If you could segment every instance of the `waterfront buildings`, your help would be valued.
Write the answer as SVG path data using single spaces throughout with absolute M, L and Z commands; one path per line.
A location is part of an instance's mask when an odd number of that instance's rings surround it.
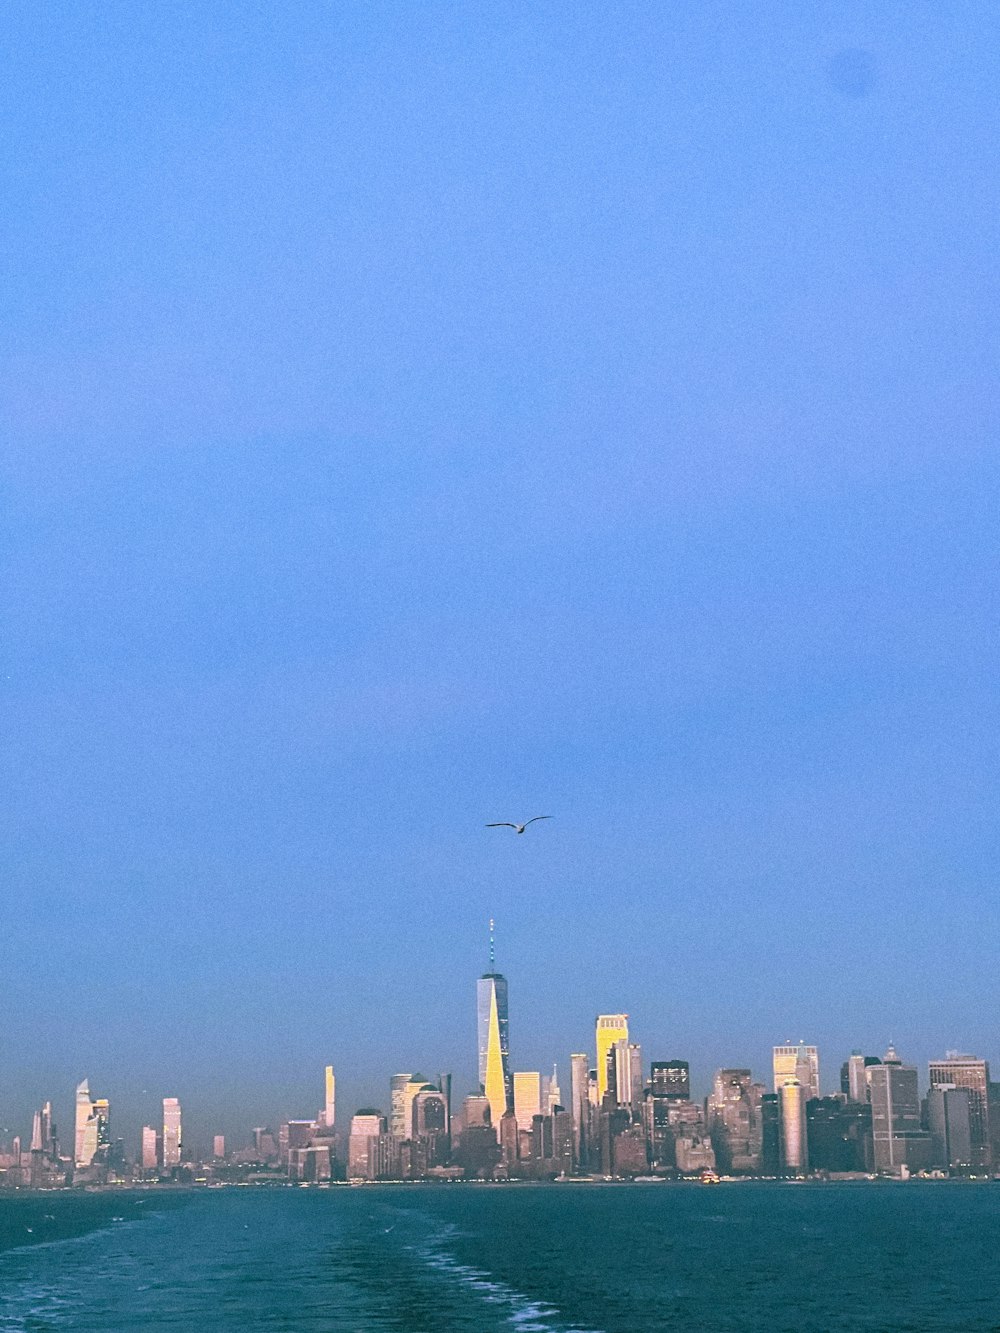
M 586 1140 L 589 1123 L 589 1081 L 590 1063 L 589 1056 L 584 1053 L 575 1053 L 570 1056 L 571 1109 L 573 1125 L 574 1158 L 578 1163 L 581 1159 L 581 1152 Z
M 491 1118 L 491 1111 L 488 1099 L 484 1095 L 470 1094 L 463 1100 L 461 1112 L 462 1121 L 461 1126 L 462 1133 L 467 1129 L 490 1126 Z
M 181 1107 L 177 1098 L 163 1098 L 163 1112 L 162 1163 L 165 1170 L 169 1171 L 179 1166 L 181 1159 L 182 1140 L 181 1131 Z
M 661 1097 L 671 1100 L 690 1100 L 690 1086 L 689 1065 L 687 1061 L 675 1059 L 664 1061 L 653 1061 L 651 1065 L 651 1090 L 654 1096 Z
M 609 1087 L 609 1058 L 616 1043 L 620 1041 L 628 1042 L 628 1014 L 608 1014 L 598 1016 L 596 1020 L 596 1070 L 597 1080 L 596 1093 L 598 1105 L 602 1102 Z
M 513 1106 L 513 1092 L 509 1059 L 508 983 L 506 977 L 495 970 L 494 923 L 490 920 L 490 970 L 479 978 L 477 985 L 477 1017 L 479 1092 L 489 1100 L 493 1125 L 498 1127 L 505 1111 Z
M 929 1089 L 927 1101 L 929 1130 L 931 1135 L 934 1165 L 948 1170 L 971 1171 L 974 1165 L 974 1154 L 972 1138 L 971 1095 L 969 1088 L 937 1083 Z
M 515 1072 L 513 1076 L 513 1110 L 519 1133 L 530 1132 L 534 1116 L 541 1114 L 541 1078 L 538 1072 Z
M 141 1167 L 144 1172 L 152 1172 L 157 1170 L 160 1164 L 160 1145 L 162 1141 L 155 1127 L 149 1126 L 143 1126 L 141 1134 Z
M 263 1126 L 254 1128 L 252 1132 L 254 1153 L 256 1160 L 262 1163 L 270 1163 L 278 1160 L 279 1154 L 279 1144 L 270 1127 Z
M 717 1162 L 701 1105 L 688 1101 L 673 1100 L 667 1103 L 666 1113 L 668 1126 L 672 1141 L 673 1164 L 682 1175 L 715 1170 Z
M 352 1118 L 348 1146 L 348 1174 L 351 1178 L 374 1180 L 379 1178 L 381 1138 L 385 1136 L 387 1126 L 385 1118 L 379 1111 L 372 1108 L 366 1108 L 357 1112 Z
M 989 1089 L 989 1066 L 986 1060 L 949 1050 L 944 1059 L 931 1061 L 929 1065 L 929 1081 L 931 1089 L 938 1086 L 968 1089 L 972 1163 L 976 1168 L 989 1168 L 992 1161 L 990 1130 Z
M 389 1132 L 401 1142 L 412 1135 L 412 1110 L 414 1098 L 422 1088 L 429 1086 L 423 1075 L 418 1073 L 402 1073 L 391 1076 L 390 1085 L 390 1105 Z
M 76 1091 L 75 1146 L 74 1160 L 76 1168 L 86 1168 L 106 1157 L 111 1144 L 110 1133 L 110 1107 L 107 1099 L 93 1099 L 90 1093 L 88 1080 L 84 1079 L 78 1086 Z
M 390 1077 L 390 1097 L 389 1128 L 391 1133 L 398 1138 L 402 1139 L 407 1136 L 407 1090 L 412 1078 L 412 1073 L 398 1073 Z
M 809 1168 L 806 1112 L 807 1090 L 797 1078 L 788 1076 L 779 1088 L 780 1108 L 781 1152 L 780 1159 L 782 1172 L 791 1175 L 804 1175 Z
M 642 1063 L 642 1049 L 640 1045 L 621 1039 L 612 1046 L 613 1059 L 609 1066 L 609 1080 L 612 1071 L 614 1075 L 614 1085 L 612 1089 L 617 1104 L 635 1114 L 639 1112 L 643 1103 L 645 1081 Z
M 728 1172 L 744 1173 L 757 1170 L 760 1164 L 761 1142 L 759 1103 L 763 1088 L 753 1083 L 750 1069 L 723 1069 L 716 1072 L 708 1105 L 709 1130 L 719 1169 Z
M 779 1093 L 764 1093 L 761 1098 L 761 1174 L 768 1177 L 780 1175 L 781 1170 L 781 1101 Z
M 332 1132 L 335 1127 L 335 1116 L 336 1084 L 333 1066 L 327 1065 L 324 1072 L 325 1082 L 325 1094 L 322 1121 L 326 1129 Z
M 819 1060 L 817 1047 L 801 1043 L 797 1045 L 782 1045 L 773 1047 L 773 1081 L 774 1091 L 780 1093 L 782 1086 L 789 1080 L 797 1080 L 803 1087 L 806 1099 L 820 1097 Z
M 867 1103 L 869 1099 L 868 1069 L 882 1062 L 879 1057 L 863 1054 L 859 1051 L 854 1050 L 846 1063 L 847 1069 L 846 1086 L 843 1090 L 851 1102 L 860 1103 Z
M 806 1101 L 808 1163 L 810 1172 L 846 1173 L 869 1172 L 872 1168 L 871 1135 L 871 1108 L 867 1102 L 856 1102 L 840 1097 L 829 1096 Z
M 903 1065 L 894 1048 L 890 1046 L 881 1064 L 870 1066 L 868 1072 L 871 1108 L 874 1169 L 879 1172 L 899 1174 L 902 1168 L 911 1171 L 929 1166 L 931 1161 L 931 1136 L 921 1128 L 920 1102 L 916 1066 Z
M 558 1067 L 554 1063 L 552 1074 L 547 1081 L 544 1089 L 543 1108 L 546 1114 L 551 1115 L 563 1105 L 562 1092 L 558 1080 Z
M 841 1094 L 820 1098 L 818 1049 L 805 1043 L 773 1047 L 771 1068 L 778 1089 L 768 1093 L 745 1066 L 718 1069 L 705 1104 L 692 1101 L 688 1061 L 656 1059 L 644 1068 L 642 1046 L 630 1038 L 627 1014 L 601 1014 L 595 1022 L 593 1053 L 573 1052 L 565 1099 L 554 1063 L 551 1078 L 534 1071 L 509 1072 L 507 981 L 492 965 L 490 970 L 477 983 L 477 1070 L 483 1076 L 480 1088 L 464 1098 L 452 1127 L 450 1074 L 441 1074 L 436 1084 L 411 1071 L 390 1077 L 390 1118 L 375 1108 L 357 1112 L 346 1135 L 335 1134 L 335 1086 L 332 1066 L 325 1066 L 325 1098 L 315 1119 L 282 1120 L 277 1135 L 268 1126 L 254 1129 L 254 1148 L 227 1153 L 222 1135 L 198 1166 L 207 1179 L 268 1179 L 282 1171 L 301 1183 L 323 1183 L 344 1177 L 366 1180 L 466 1177 L 539 1179 L 576 1173 L 613 1176 L 698 1174 L 716 1169 L 731 1174 L 793 1175 L 876 1171 L 900 1175 L 931 1165 L 962 1174 L 981 1170 L 990 1153 L 990 1125 L 1000 1135 L 1000 1097 L 992 1097 L 987 1061 L 953 1052 L 932 1063 L 922 1125 L 916 1070 L 890 1049 L 883 1060 L 854 1051 L 841 1067 Z M 48 1102 L 33 1114 L 30 1151 L 0 1143 L 0 1184 L 46 1186 L 73 1176 L 84 1186 L 128 1179 L 123 1149 L 111 1139 L 108 1101 L 92 1097 L 86 1079 L 77 1087 L 74 1157 L 60 1161 Z M 177 1098 L 164 1098 L 162 1131 L 145 1125 L 137 1164 L 146 1176 L 190 1180 L 181 1138 L 181 1108 Z
M 440 1073 L 438 1077 L 438 1087 L 442 1094 L 445 1100 L 448 1125 L 448 1131 L 451 1132 L 452 1103 L 452 1073 Z
M 449 1122 L 446 1096 L 441 1090 L 430 1084 L 425 1084 L 418 1090 L 413 1099 L 411 1113 L 412 1117 L 410 1137 L 414 1139 L 436 1137 L 444 1138 L 449 1132 Z

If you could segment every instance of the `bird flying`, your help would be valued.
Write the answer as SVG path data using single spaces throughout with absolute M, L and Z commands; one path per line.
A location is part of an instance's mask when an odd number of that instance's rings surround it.
M 522 824 L 508 822 L 490 823 L 485 826 L 491 828 L 500 827 L 508 827 L 513 829 L 518 834 L 523 834 L 528 825 L 539 820 L 552 818 L 552 816 L 545 815 L 533 817 Z

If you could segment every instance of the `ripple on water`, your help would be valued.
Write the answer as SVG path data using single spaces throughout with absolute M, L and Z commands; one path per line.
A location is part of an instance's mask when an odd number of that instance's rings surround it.
M 601 1333 L 600 1330 L 571 1327 L 563 1320 L 557 1307 L 530 1297 L 495 1277 L 489 1271 L 459 1262 L 443 1248 L 444 1243 L 456 1235 L 455 1228 L 445 1228 L 430 1244 L 417 1248 L 413 1252 L 426 1268 L 476 1295 L 484 1304 L 495 1307 L 504 1325 L 523 1333 Z

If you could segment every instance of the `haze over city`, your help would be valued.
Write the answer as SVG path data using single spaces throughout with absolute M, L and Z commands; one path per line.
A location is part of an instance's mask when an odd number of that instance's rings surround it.
M 854 1048 L 882 1053 L 891 1040 L 918 1067 L 954 1048 L 997 1061 L 997 742 L 996 69 L 990 12 L 958 5 L 601 6 L 302 4 L 289 13 L 121 3 L 11 14 L 0 95 L 15 150 L 5 162 L 3 409 L 0 872 L 6 889 L 0 1036 L 0 1124 L 23 1126 L 49 1096 L 66 1126 L 79 1079 L 107 1094 L 129 1139 L 173 1095 L 197 1138 L 315 1112 L 322 1066 L 336 1064 L 341 1106 L 383 1105 L 389 1072 L 451 1070 L 459 1097 L 476 1086 L 475 980 L 487 965 L 487 921 L 496 916 L 498 964 L 510 981 L 510 1053 L 516 1069 L 546 1070 L 589 1042 L 596 1014 L 627 1012 L 648 1053 L 689 1059 L 698 1096 L 719 1067 L 747 1064 L 766 1078 L 773 1044 L 808 1039 L 832 1073 Z M 484 824 L 552 813 L 520 837 Z

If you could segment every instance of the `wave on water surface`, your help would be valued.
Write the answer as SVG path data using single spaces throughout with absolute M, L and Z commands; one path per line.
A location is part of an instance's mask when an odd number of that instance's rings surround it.
M 459 1262 L 446 1248 L 449 1239 L 456 1234 L 456 1228 L 448 1226 L 437 1236 L 411 1250 L 426 1267 L 476 1294 L 485 1304 L 494 1307 L 501 1323 L 521 1333 L 601 1333 L 601 1331 L 568 1324 L 561 1319 L 560 1312 L 555 1306 L 532 1298 L 501 1281 L 484 1269 Z

